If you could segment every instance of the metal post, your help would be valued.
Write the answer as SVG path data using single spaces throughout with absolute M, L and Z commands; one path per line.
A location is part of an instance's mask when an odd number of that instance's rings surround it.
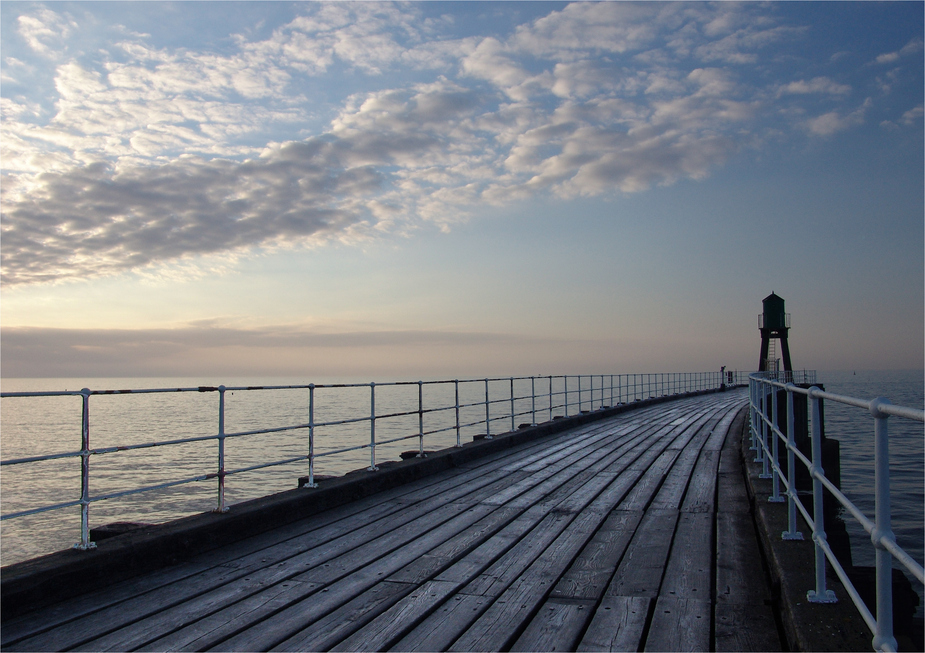
M 510 379 L 510 395 L 511 417 L 511 432 L 514 432 L 516 430 L 515 419 L 515 413 L 514 390 L 514 380 L 512 376 Z
M 225 386 L 221 384 L 218 388 L 219 394 L 219 413 L 218 436 L 218 487 L 217 506 L 213 512 L 220 513 L 228 512 L 228 508 L 225 503 L 225 437 L 224 424 L 225 402 Z
M 837 602 L 834 592 L 826 589 L 825 568 L 825 555 L 821 545 L 826 541 L 824 526 L 823 495 L 823 488 L 820 478 L 823 473 L 821 443 L 821 421 L 820 398 L 815 395 L 820 390 L 814 386 L 809 389 L 809 396 L 812 402 L 811 414 L 812 424 L 812 469 L 814 510 L 813 519 L 813 533 L 812 538 L 815 545 L 815 590 L 809 590 L 806 597 L 810 602 L 819 603 L 833 603 Z
M 454 379 L 455 399 L 455 417 L 456 439 L 456 447 L 461 447 L 460 418 L 459 389 L 459 381 Z
M 418 380 L 419 398 L 419 406 L 418 410 L 419 420 L 419 450 L 418 457 L 421 458 L 425 457 L 424 450 L 423 408 L 423 402 L 422 381 Z
M 568 393 L 568 385 L 567 381 L 568 379 L 568 375 L 564 375 L 564 397 L 565 397 L 564 401 L 565 417 L 568 418 L 569 416 Z
M 486 439 L 493 439 L 491 435 L 490 428 L 490 415 L 489 392 L 489 382 L 487 378 L 485 380 L 485 403 L 486 425 Z
M 803 540 L 803 534 L 797 530 L 796 513 L 796 476 L 794 451 L 795 447 L 795 426 L 793 392 L 794 385 L 790 382 L 787 389 L 787 455 L 788 489 L 787 493 L 788 501 L 788 530 L 782 533 L 782 540 Z
M 615 406 L 614 401 L 614 390 L 613 379 L 614 375 L 612 373 L 610 376 L 610 406 L 613 407 Z
M 531 400 L 532 404 L 531 413 L 531 426 L 536 426 L 536 400 L 535 381 L 535 377 L 531 376 Z
M 550 374 L 549 379 L 549 420 L 551 421 L 553 418 L 553 378 Z
M 378 471 L 376 464 L 375 447 L 376 449 L 375 432 L 375 383 L 371 381 L 370 386 L 370 466 L 368 467 L 368 471 Z
M 769 442 L 768 438 L 769 430 L 768 420 L 769 416 L 768 404 L 770 395 L 769 390 L 769 384 L 762 384 L 761 414 L 762 412 L 761 429 L 760 455 L 762 464 L 762 472 L 758 477 L 764 479 L 770 479 L 772 476 L 769 469 L 769 455 L 768 446 Z
M 891 508 L 888 429 L 888 416 L 880 410 L 881 406 L 891 403 L 886 398 L 880 397 L 871 402 L 870 411 L 874 419 L 875 487 L 875 527 L 871 535 L 871 540 L 875 548 L 876 586 L 876 605 L 877 625 L 872 644 L 875 650 L 897 650 L 897 642 L 893 635 L 892 574 L 892 555 L 884 547 L 884 541 L 896 542 L 891 526 Z
M 771 470 L 772 476 L 772 494 L 767 500 L 772 503 L 780 503 L 785 501 L 784 497 L 780 495 L 780 482 L 779 473 L 777 467 L 779 464 L 779 440 L 778 433 L 779 429 L 778 418 L 778 392 L 776 387 L 771 387 L 772 395 L 772 426 L 771 430 L 772 444 Z
M 89 450 L 90 446 L 89 437 L 89 401 L 90 391 L 87 387 L 81 390 L 82 403 L 81 426 L 81 497 L 80 501 L 81 511 L 81 541 L 72 547 L 76 549 L 85 550 L 96 548 L 96 543 L 90 541 L 89 526 L 89 459 L 90 455 Z
M 580 414 L 582 411 L 582 379 L 581 375 L 578 375 L 578 413 Z
M 313 383 L 309 385 L 309 476 L 308 483 L 302 486 L 308 488 L 317 488 L 318 484 L 314 482 L 314 393 L 315 387 Z

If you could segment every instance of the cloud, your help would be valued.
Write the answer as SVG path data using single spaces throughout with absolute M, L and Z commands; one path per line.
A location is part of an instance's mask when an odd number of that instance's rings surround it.
M 900 50 L 882 54 L 876 57 L 875 63 L 880 64 L 887 64 L 894 63 L 904 57 L 920 51 L 923 47 L 923 40 L 919 38 L 911 40 L 904 46 Z
M 215 253 L 341 234 L 357 225 L 363 213 L 351 204 L 352 199 L 375 193 L 382 183 L 382 174 L 365 166 L 346 167 L 337 160 L 351 156 L 323 140 L 285 145 L 260 159 L 239 162 L 186 157 L 163 166 L 130 168 L 121 172 L 103 163 L 38 176 L 38 186 L 27 196 L 5 207 L 2 227 L 4 283 L 11 284 L 107 274 L 192 255 Z
M 778 97 L 785 95 L 825 94 L 832 95 L 845 95 L 851 92 L 850 85 L 840 84 L 826 77 L 816 77 L 809 81 L 803 80 L 799 80 L 780 86 L 777 93 Z
M 51 58 L 57 56 L 62 49 L 63 41 L 68 38 L 72 31 L 78 27 L 77 23 L 70 17 L 56 13 L 43 7 L 31 15 L 20 15 L 17 21 L 19 34 L 33 51 L 42 56 Z
M 828 112 L 815 118 L 811 119 L 806 122 L 806 127 L 811 134 L 819 136 L 829 136 L 838 132 L 846 130 L 864 123 L 865 115 L 867 111 L 872 105 L 871 99 L 867 98 L 863 104 L 857 109 L 847 114 L 843 114 L 837 111 Z
M 745 4 L 577 3 L 491 37 L 445 38 L 440 20 L 424 20 L 419 6 L 376 3 L 320 3 L 298 6 L 302 14 L 258 41 L 236 34 L 232 46 L 223 52 L 152 46 L 149 36 L 120 29 L 112 53 L 63 61 L 54 68 L 54 107 L 3 97 L 2 280 L 9 285 L 120 273 L 204 255 L 234 255 L 262 247 L 296 246 L 335 238 L 353 240 L 384 232 L 407 232 L 425 220 L 446 228 L 473 206 L 545 194 L 566 197 L 636 192 L 684 178 L 703 179 L 764 129 L 757 120 L 772 99 L 786 95 L 795 106 L 805 97 L 824 95 L 835 103 L 851 89 L 824 76 L 759 86 L 748 68 L 759 53 L 802 34 L 804 28 L 782 25 L 762 6 Z M 863 121 L 868 104 L 853 111 L 838 107 L 801 125 L 815 135 L 831 135 Z M 309 91 L 322 75 L 333 90 L 345 74 L 368 90 L 345 92 L 322 110 Z M 47 9 L 30 16 L 69 35 L 79 27 Z M 31 37 L 41 44 L 51 37 L 39 29 Z

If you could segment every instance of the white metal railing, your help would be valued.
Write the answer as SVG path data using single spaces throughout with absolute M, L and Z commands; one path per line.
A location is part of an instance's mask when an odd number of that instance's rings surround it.
M 816 383 L 816 370 L 793 370 L 795 371 L 773 369 L 766 371 L 753 373 L 753 376 L 782 383 L 807 384 L 811 385 Z
M 896 651 L 897 643 L 893 635 L 892 582 L 892 561 L 893 557 L 920 582 L 925 582 L 924 568 L 896 543 L 891 523 L 888 421 L 889 416 L 925 422 L 925 410 L 894 405 L 883 397 L 866 400 L 825 392 L 816 387 L 802 388 L 767 377 L 765 372 L 749 376 L 751 446 L 757 453 L 755 461 L 763 464 L 762 477 L 772 479 L 772 494 L 767 501 L 788 503 L 788 530 L 781 535 L 784 540 L 802 539 L 802 534 L 797 530 L 796 511 L 799 511 L 811 529 L 815 550 L 815 589 L 808 591 L 807 598 L 810 602 L 829 603 L 836 601 L 834 593 L 826 588 L 825 563 L 827 559 L 873 634 L 872 647 L 880 651 Z M 867 410 L 874 419 L 875 515 L 873 521 L 861 512 L 825 475 L 822 466 L 822 442 L 821 403 L 823 399 Z M 875 550 L 876 586 L 876 619 L 871 613 L 827 543 L 824 525 L 823 488 L 827 489 L 835 498 L 861 525 L 870 536 Z M 805 395 L 812 404 L 808 407 L 811 426 L 811 461 L 795 445 L 794 394 Z M 812 479 L 813 511 L 812 516 L 797 495 L 795 484 L 795 458 L 807 468 Z M 778 395 L 781 390 L 786 391 L 787 403 L 786 434 L 778 423 Z M 786 444 L 787 470 L 785 474 L 779 463 L 779 444 L 782 440 Z M 781 482 L 786 489 L 783 497 L 780 492 Z
M 538 414 L 552 420 L 556 411 L 563 411 L 564 417 L 651 398 L 717 389 L 722 385 L 744 385 L 747 381 L 747 372 L 703 372 L 606 375 L 544 376 L 354 384 L 321 384 L 235 387 L 218 386 L 125 390 L 90 390 L 50 392 L 3 392 L 2 398 L 81 396 L 80 449 L 0 461 L 0 466 L 22 465 L 57 459 L 80 458 L 80 498 L 0 515 L 0 520 L 12 519 L 49 511 L 79 506 L 81 512 L 80 541 L 74 548 L 85 549 L 96 547 L 90 540 L 89 509 L 92 503 L 202 481 L 217 480 L 216 512 L 228 511 L 225 499 L 225 479 L 230 476 L 277 466 L 308 461 L 308 478 L 303 487 L 315 487 L 315 459 L 363 449 L 369 449 L 369 471 L 377 471 L 376 447 L 405 440 L 418 439 L 418 456 L 424 456 L 425 437 L 455 431 L 456 446 L 461 446 L 461 431 L 484 426 L 484 437 L 491 439 L 493 433 L 516 430 L 518 419 L 530 415 L 530 425 L 536 425 Z M 95 448 L 91 447 L 89 410 L 91 397 L 99 395 L 148 394 L 153 393 L 217 393 L 217 433 L 210 435 Z M 90 462 L 92 457 L 143 449 L 217 441 L 218 452 L 215 472 L 90 496 Z M 233 391 L 268 391 L 307 391 L 307 421 L 278 427 L 229 432 L 225 430 L 226 396 Z M 306 453 L 234 469 L 225 469 L 225 441 L 251 436 L 293 431 L 307 432 Z M 343 388 L 369 388 L 369 411 L 338 420 L 315 421 L 316 391 Z M 367 425 L 370 440 L 357 445 L 315 452 L 316 430 L 348 424 Z M 376 391 L 383 386 L 414 386 L 418 388 L 416 404 L 388 412 L 376 412 Z M 388 439 L 376 438 L 377 421 L 417 416 L 418 432 Z M 452 386 L 455 400 L 452 404 L 424 405 L 424 386 Z M 469 396 L 484 385 L 484 400 L 460 403 L 460 386 L 469 386 Z M 484 406 L 484 418 L 464 423 L 460 421 L 460 411 Z M 441 426 L 425 431 L 424 416 L 442 414 Z M 515 394 L 515 384 L 525 386 L 529 380 L 529 394 Z

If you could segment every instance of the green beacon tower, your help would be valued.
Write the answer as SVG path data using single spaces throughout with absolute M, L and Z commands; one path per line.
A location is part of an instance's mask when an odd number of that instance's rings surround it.
M 780 352 L 782 359 L 784 371 L 792 371 L 792 367 L 788 342 L 788 333 L 790 326 L 790 314 L 786 313 L 784 300 L 773 292 L 762 300 L 763 310 L 759 316 L 758 323 L 761 339 L 761 347 L 758 371 L 779 372 L 781 359 L 777 357 L 775 341 L 780 341 Z

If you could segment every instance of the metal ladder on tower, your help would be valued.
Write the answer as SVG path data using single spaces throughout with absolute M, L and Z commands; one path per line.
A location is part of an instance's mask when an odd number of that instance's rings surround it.
M 779 363 L 776 352 L 776 346 L 777 342 L 776 338 L 771 338 L 769 342 L 768 355 L 766 363 L 766 368 L 771 378 L 777 378 L 777 374 L 779 370 Z

